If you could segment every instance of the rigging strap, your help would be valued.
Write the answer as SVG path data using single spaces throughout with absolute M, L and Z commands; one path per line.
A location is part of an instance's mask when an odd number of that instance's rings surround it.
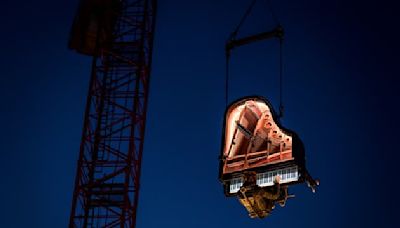
M 225 73 L 225 103 L 226 107 L 228 106 L 229 96 L 229 69 L 230 55 L 232 48 L 240 46 L 246 44 L 264 39 L 275 37 L 279 38 L 279 117 L 282 118 L 284 110 L 283 101 L 283 29 L 280 25 L 279 21 L 274 12 L 271 5 L 269 0 L 267 0 L 268 8 L 275 22 L 278 26 L 274 30 L 270 32 L 261 33 L 256 35 L 244 38 L 237 40 L 236 37 L 241 27 L 251 12 L 257 0 L 253 0 L 233 32 L 230 35 L 225 47 L 226 54 Z

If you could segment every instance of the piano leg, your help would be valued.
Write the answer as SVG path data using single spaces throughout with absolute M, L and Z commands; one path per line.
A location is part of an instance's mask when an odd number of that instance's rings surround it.
M 308 170 L 305 170 L 305 180 L 308 186 L 308 188 L 309 186 L 314 194 L 316 190 L 316 187 L 319 186 L 320 182 L 318 179 L 313 179 L 311 175 L 309 174 Z

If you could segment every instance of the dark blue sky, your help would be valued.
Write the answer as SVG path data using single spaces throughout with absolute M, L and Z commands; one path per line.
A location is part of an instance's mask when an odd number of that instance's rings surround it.
M 312 194 L 304 184 L 290 189 L 297 197 L 287 202 L 286 208 L 276 208 L 270 217 L 264 220 L 252 220 L 236 199 L 224 197 L 221 186 L 217 179 L 224 107 L 224 42 L 239 20 L 251 0 L 197 1 L 159 0 L 144 158 L 143 159 L 141 195 L 138 214 L 138 227 L 253 227 L 394 227 L 398 210 L 399 197 L 395 187 L 398 179 L 398 134 L 399 62 L 398 7 L 389 1 L 299 1 L 293 0 L 271 1 L 286 31 L 284 55 L 285 63 L 284 99 L 286 110 L 282 125 L 297 132 L 305 144 L 309 172 L 322 180 L 317 194 Z M 0 153 L 2 178 L 0 192 L 2 201 L 0 227 L 66 227 L 69 215 L 90 70 L 90 58 L 79 55 L 67 49 L 68 35 L 78 1 L 6 1 L 2 2 L 1 26 L 0 85 L 1 116 Z M 267 97 L 277 109 L 278 84 L 277 43 L 272 41 L 245 47 L 233 53 L 230 101 L 243 96 L 256 94 Z M 260 0 L 242 31 L 243 35 L 272 28 L 274 24 L 265 6 L 266 2 Z

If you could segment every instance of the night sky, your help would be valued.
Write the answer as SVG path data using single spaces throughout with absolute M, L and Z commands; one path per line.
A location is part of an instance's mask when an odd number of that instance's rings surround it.
M 308 168 L 311 174 L 321 180 L 321 185 L 314 195 L 305 184 L 290 188 L 296 198 L 289 200 L 284 208 L 277 207 L 266 220 L 250 219 L 244 207 L 234 198 L 225 198 L 218 177 L 218 169 L 224 109 L 224 79 L 225 67 L 224 44 L 251 1 L 207 0 L 159 0 L 152 71 L 137 227 L 208 227 L 251 228 L 268 227 L 396 227 L 398 214 L 399 192 L 395 185 L 398 180 L 398 150 L 399 60 L 399 7 L 389 1 L 325 1 L 271 0 L 275 12 L 286 31 L 284 51 L 284 92 L 285 116 L 281 122 L 285 127 L 297 132 L 305 144 Z M 69 216 L 91 64 L 90 57 L 80 55 L 67 48 L 69 32 L 79 0 L 63 1 L 16 1 L 6 0 L 2 2 L 1 25 L 0 86 L 1 118 L 0 147 L 1 175 L 0 190 L 1 200 L 0 227 L 67 227 Z M 230 101 L 249 95 L 259 95 L 268 98 L 277 110 L 278 104 L 278 42 L 274 40 L 250 45 L 234 51 L 231 63 Z M 259 0 L 239 35 L 247 35 L 271 29 L 275 24 L 268 10 L 266 1 Z

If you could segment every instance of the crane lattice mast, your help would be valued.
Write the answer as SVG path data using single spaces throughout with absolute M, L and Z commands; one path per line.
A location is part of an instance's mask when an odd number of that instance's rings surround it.
M 135 227 L 139 193 L 141 164 L 142 160 L 151 66 L 156 8 L 157 0 L 82 0 L 73 27 L 70 43 L 70 47 L 80 53 L 93 56 L 92 69 L 83 127 L 71 212 L 70 216 L 69 227 Z

